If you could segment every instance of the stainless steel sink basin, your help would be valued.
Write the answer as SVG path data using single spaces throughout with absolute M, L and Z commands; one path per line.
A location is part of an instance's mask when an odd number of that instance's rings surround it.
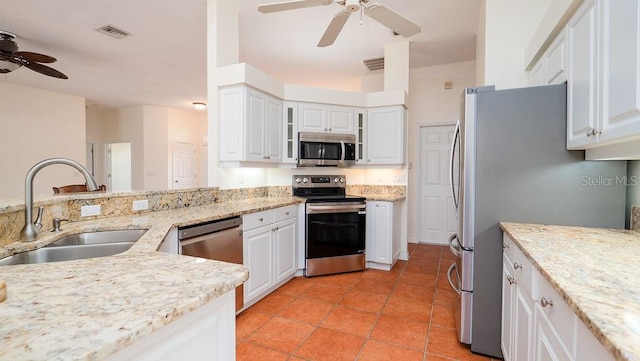
M 66 236 L 57 241 L 42 248 L 30 251 L 20 253 L 4 258 L 0 259 L 0 266 L 5 265 L 28 264 L 63 261 L 81 259 L 111 256 L 128 250 L 147 230 L 122 230 L 116 231 L 90 232 Z

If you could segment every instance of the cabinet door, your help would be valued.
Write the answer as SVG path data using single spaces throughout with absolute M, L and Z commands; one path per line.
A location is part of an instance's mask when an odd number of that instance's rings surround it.
M 404 108 L 400 106 L 393 106 L 391 107 L 385 107 L 369 109 L 367 117 L 367 164 L 404 164 L 404 131 L 405 123 Z
M 569 353 L 565 348 L 560 340 L 555 333 L 550 323 L 546 318 L 546 317 L 540 310 L 539 304 L 535 304 L 535 314 L 534 318 L 536 331 L 535 329 L 534 345 L 535 349 L 534 353 L 536 361 L 571 361 L 572 359 Z
M 284 122 L 284 133 L 283 135 L 284 139 L 283 162 L 286 163 L 297 163 L 298 151 L 298 107 L 297 103 L 291 102 L 283 102 L 283 108 L 284 112 L 283 116 Z
M 567 28 L 568 46 L 568 74 L 567 103 L 568 107 L 567 118 L 567 149 L 584 149 L 590 144 L 595 143 L 597 136 L 591 135 L 591 130 L 597 128 L 597 114 L 596 109 L 598 56 L 597 55 L 597 20 L 596 5 L 594 0 L 587 0 L 570 21 Z
M 288 220 L 277 223 L 274 225 L 276 237 L 274 237 L 275 257 L 275 281 L 276 283 L 294 274 L 296 270 L 295 261 L 296 254 L 295 250 L 296 228 L 296 217 Z
M 544 58 L 541 58 L 538 62 L 529 72 L 529 86 L 539 86 L 545 84 L 546 74 L 546 70 Z
M 238 161 L 243 160 L 244 156 L 243 150 L 244 128 L 244 87 L 220 88 L 219 96 L 220 102 L 219 106 L 220 138 L 219 146 L 220 148 L 220 161 Z
M 533 300 L 529 293 L 525 288 L 520 285 L 516 281 L 515 290 L 513 297 L 513 345 L 512 354 L 513 360 L 524 361 L 533 360 L 533 352 L 531 339 L 533 334 Z
M 264 161 L 264 146 L 265 140 L 264 131 L 265 133 L 264 124 L 265 126 L 266 104 L 267 100 L 265 95 L 252 88 L 247 88 L 246 103 L 246 122 L 247 128 L 246 141 L 246 161 Z
M 602 46 L 603 62 L 602 71 L 603 79 L 601 99 L 603 103 L 601 107 L 602 113 L 600 142 L 614 140 L 628 136 L 640 134 L 640 33 L 640 3 L 636 0 L 605 0 L 602 7 L 603 19 Z
M 567 51 L 566 46 L 566 39 L 565 32 L 561 32 L 547 51 L 544 56 L 544 61 L 546 65 L 545 84 L 561 84 L 567 80 L 567 72 L 566 55 Z
M 503 356 L 505 361 L 514 361 L 512 352 L 513 344 L 513 303 L 515 291 L 514 274 L 509 258 L 503 254 L 502 290 L 502 302 L 501 345 Z
M 352 107 L 342 106 L 333 106 L 329 105 L 331 106 L 327 106 L 327 122 L 328 132 L 334 133 L 349 134 L 355 134 L 354 110 Z
M 362 108 L 355 109 L 356 139 L 356 164 L 366 164 L 366 124 L 367 110 Z
M 311 103 L 299 103 L 298 106 L 299 123 L 298 121 L 299 131 L 308 132 L 327 132 L 327 122 L 326 105 Z
M 374 262 L 385 264 L 392 264 L 393 260 L 392 247 L 393 238 L 392 229 L 392 221 L 391 208 L 392 204 L 389 202 L 367 202 L 367 218 L 366 223 L 370 231 L 368 235 L 370 239 L 369 241 L 373 254 L 367 258 Z M 367 253 L 370 251 L 367 248 Z
M 245 303 L 249 303 L 253 299 L 271 287 L 273 283 L 273 261 L 272 242 L 273 232 L 271 226 L 267 226 L 244 232 L 243 241 L 244 243 L 243 256 L 244 265 L 249 268 L 249 278 L 244 285 L 244 289 Z
M 283 140 L 282 123 L 282 102 L 276 98 L 268 97 L 266 100 L 266 117 L 264 129 L 265 141 L 264 155 L 267 157 L 267 161 L 278 163 L 282 161 Z

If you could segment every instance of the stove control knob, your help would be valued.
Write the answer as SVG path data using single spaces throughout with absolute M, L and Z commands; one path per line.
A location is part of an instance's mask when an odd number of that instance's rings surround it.
M 345 183 L 345 178 L 341 177 L 340 179 L 340 183 Z
M 308 182 L 308 178 L 306 177 L 305 176 L 302 180 L 303 183 L 307 183 Z
M 334 183 L 338 183 L 339 182 L 339 178 L 337 177 L 335 177 L 333 181 Z
M 299 177 L 298 176 L 295 180 L 296 183 L 300 183 L 301 182 L 301 178 Z

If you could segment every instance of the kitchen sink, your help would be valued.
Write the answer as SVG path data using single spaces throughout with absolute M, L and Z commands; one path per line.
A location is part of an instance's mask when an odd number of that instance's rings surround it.
M 128 250 L 147 230 L 134 230 L 105 231 L 97 232 L 89 232 L 71 235 L 66 236 L 42 248 L 15 254 L 11 256 L 0 259 L 0 266 L 5 265 L 28 264 L 42 263 L 111 256 Z

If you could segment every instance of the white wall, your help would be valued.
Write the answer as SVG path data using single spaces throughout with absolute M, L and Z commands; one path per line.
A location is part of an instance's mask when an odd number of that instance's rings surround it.
M 171 187 L 173 178 L 173 146 L 175 142 L 194 144 L 196 148 L 196 188 L 203 185 L 204 174 L 207 170 L 203 167 L 204 161 L 203 147 L 204 145 L 204 136 L 207 132 L 207 125 L 208 120 L 206 112 L 188 112 L 172 108 L 168 108 L 168 166 L 169 188 Z M 217 141 L 212 144 L 218 145 Z
M 170 166 L 168 162 L 169 157 L 168 130 L 168 108 L 156 106 L 143 105 L 143 150 L 144 160 L 142 164 L 144 181 L 143 188 L 134 188 L 134 190 L 165 190 L 170 188 L 171 181 L 169 177 L 169 172 Z
M 0 82 L 0 170 L 2 187 L 0 195 L 24 197 L 24 179 L 27 172 L 34 164 L 46 158 L 57 157 L 71 158 L 85 165 L 85 98 L 12 84 L 7 82 Z M 84 183 L 84 178 L 73 168 L 61 165 L 54 165 L 41 170 L 34 179 L 34 194 L 53 194 L 52 187 L 77 183 Z
M 481 16 L 479 23 L 485 25 L 484 32 L 479 32 L 480 37 L 477 42 L 480 47 L 484 42 L 484 48 L 477 49 L 477 56 L 485 56 L 479 61 L 484 63 L 484 69 L 479 71 L 478 81 L 485 80 L 480 85 L 494 85 L 499 89 L 511 88 L 527 86 L 528 82 L 525 60 L 525 53 L 528 45 L 546 14 L 553 0 L 485 0 L 485 12 L 480 14 Z
M 419 129 L 421 125 L 434 124 L 455 124 L 460 115 L 460 101 L 464 87 L 475 87 L 476 71 L 476 65 L 474 61 L 464 62 L 411 70 L 411 80 L 408 101 L 409 123 L 409 149 L 408 160 L 412 166 L 408 174 L 408 239 L 412 241 L 417 238 L 419 205 L 417 201 L 419 178 Z M 452 82 L 452 89 L 444 89 L 444 82 Z
M 131 142 L 132 164 L 132 178 L 131 189 L 136 190 L 140 190 L 144 189 L 144 171 L 143 167 L 144 161 L 144 141 L 143 106 L 133 106 L 129 107 L 106 111 L 101 114 L 102 122 L 103 140 L 105 144 L 114 143 Z

